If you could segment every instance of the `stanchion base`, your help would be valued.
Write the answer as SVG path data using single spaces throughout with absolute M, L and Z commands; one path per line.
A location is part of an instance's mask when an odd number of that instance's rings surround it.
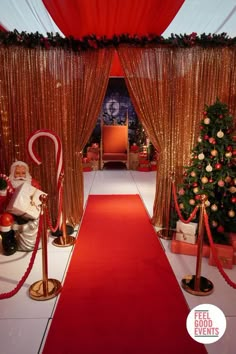
M 185 290 L 191 294 L 194 295 L 201 296 L 205 296 L 210 295 L 213 291 L 214 287 L 212 282 L 206 278 L 204 277 L 200 277 L 199 285 L 196 289 L 195 286 L 195 280 L 196 276 L 194 275 L 188 275 L 183 278 L 181 283 L 184 290 Z
M 32 299 L 40 301 L 48 300 L 57 296 L 58 295 L 62 288 L 61 284 L 58 280 L 54 279 L 48 279 L 47 282 L 47 293 L 45 293 L 44 284 L 43 280 L 38 281 L 32 284 L 29 289 L 29 294 Z
M 76 240 L 76 238 L 72 236 L 68 235 L 66 237 L 62 236 L 61 237 L 57 237 L 52 243 L 54 246 L 61 247 L 66 247 L 74 245 L 74 244 Z
M 172 240 L 173 238 L 173 234 L 174 230 L 166 229 L 162 229 L 158 231 L 157 234 L 158 237 L 166 240 Z

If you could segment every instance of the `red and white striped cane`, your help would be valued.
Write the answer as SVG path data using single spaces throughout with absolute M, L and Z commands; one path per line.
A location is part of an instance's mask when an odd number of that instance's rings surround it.
M 58 135 L 54 132 L 50 130 L 46 129 L 40 129 L 42 130 L 37 130 L 32 133 L 28 139 L 27 144 L 28 152 L 33 162 L 35 162 L 38 166 L 42 163 L 41 159 L 35 151 L 34 144 L 37 139 L 41 137 L 47 137 L 53 141 L 55 149 L 56 163 L 57 185 L 58 192 L 59 196 L 58 198 L 62 200 L 61 205 L 63 205 L 63 199 L 61 195 L 62 191 L 62 182 L 64 175 L 63 153 L 61 140 Z M 74 244 L 75 240 L 74 237 L 68 236 L 66 233 L 66 227 L 65 216 L 63 215 L 62 206 L 60 211 L 59 209 L 60 219 L 62 227 L 63 235 L 55 240 L 54 240 L 53 244 L 59 246 L 68 246 Z

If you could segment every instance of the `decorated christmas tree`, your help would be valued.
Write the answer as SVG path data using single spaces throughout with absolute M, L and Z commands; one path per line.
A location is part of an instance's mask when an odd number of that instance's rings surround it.
M 210 106 L 206 106 L 200 126 L 200 132 L 197 145 L 193 148 L 191 157 L 190 166 L 186 166 L 184 174 L 183 183 L 178 189 L 178 201 L 183 217 L 188 218 L 196 206 L 201 203 L 201 194 L 207 195 L 206 206 L 206 210 L 213 239 L 215 243 L 227 243 L 227 236 L 228 232 L 236 232 L 236 175 L 235 168 L 236 150 L 233 135 L 234 127 L 233 118 L 229 113 L 228 106 L 217 99 L 215 103 Z M 199 215 L 193 221 L 197 222 Z

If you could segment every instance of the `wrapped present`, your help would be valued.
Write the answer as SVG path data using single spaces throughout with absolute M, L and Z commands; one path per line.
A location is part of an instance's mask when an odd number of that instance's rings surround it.
M 195 244 L 193 244 L 176 240 L 174 237 L 171 241 L 171 252 L 179 254 L 189 255 L 193 256 L 197 256 L 198 247 L 197 243 Z M 205 257 L 209 257 L 210 251 L 210 247 L 204 243 L 202 251 L 202 256 Z
M 231 245 L 232 245 L 234 251 L 236 251 L 236 233 L 231 232 L 229 233 L 228 234 L 229 240 Z
M 194 244 L 196 243 L 196 235 L 192 235 L 184 233 L 178 232 L 177 231 L 175 236 L 176 240 L 189 243 Z
M 129 155 L 129 168 L 132 170 L 136 170 L 139 164 L 139 157 L 137 152 L 130 152 Z
M 132 152 L 137 153 L 139 150 L 139 145 L 138 147 L 135 143 L 131 145 L 130 150 Z
M 235 266 L 236 262 L 236 252 L 234 252 L 233 255 L 233 263 Z
M 132 161 L 139 161 L 139 154 L 136 152 L 130 152 L 129 155 L 129 160 Z
M 99 152 L 88 151 L 87 154 L 87 158 L 91 160 L 99 160 Z
M 180 220 L 179 219 L 176 223 L 176 232 L 177 232 L 189 235 L 196 235 L 197 228 L 198 224 L 193 222 L 185 223 Z
M 144 160 L 147 159 L 148 155 L 147 152 L 140 152 L 138 155 L 140 160 Z
M 39 217 L 41 210 L 41 202 L 39 198 L 42 194 L 47 194 L 41 191 L 42 190 L 37 189 L 30 184 L 26 182 L 16 188 L 8 205 L 6 211 L 14 215 L 20 216 L 25 219 L 36 219 Z
M 95 170 L 93 171 L 98 170 L 99 170 L 99 161 L 97 160 L 91 160 L 91 166 L 92 170 Z
M 89 166 L 90 167 L 83 167 L 83 172 L 91 172 L 92 170 L 93 169 Z
M 139 166 L 137 169 L 137 171 L 142 172 L 149 172 L 150 170 L 150 168 L 149 167 L 145 167 Z
M 233 248 L 231 245 L 227 245 L 215 244 L 215 247 L 219 262 L 220 262 L 223 268 L 232 269 L 233 265 L 233 259 L 234 253 Z M 213 250 L 210 250 L 210 254 L 208 262 L 209 265 L 216 266 L 216 263 L 213 256 L 212 251 Z
M 131 161 L 130 160 L 129 165 L 130 170 L 137 170 L 138 166 L 139 166 L 139 162 L 137 161 Z
M 156 171 L 157 169 L 157 161 L 151 161 L 150 163 L 150 167 L 152 171 Z

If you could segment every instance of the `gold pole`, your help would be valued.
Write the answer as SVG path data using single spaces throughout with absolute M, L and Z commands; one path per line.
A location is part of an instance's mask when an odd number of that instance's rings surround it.
M 62 231 L 62 236 L 60 237 L 56 237 L 56 239 L 51 243 L 54 245 L 58 247 L 66 247 L 74 245 L 75 241 L 76 241 L 75 237 L 72 236 L 67 234 L 66 225 L 66 217 L 64 212 L 63 211 L 63 198 L 62 201 L 62 212 L 61 210 L 62 223 L 61 227 Z M 62 197 L 63 195 L 63 181 L 62 183 Z
M 169 209 L 167 212 L 167 216 L 165 221 L 166 223 L 166 228 L 160 229 L 162 230 L 157 231 L 157 236 L 160 238 L 167 240 L 172 240 L 173 238 L 173 234 L 174 230 L 170 229 L 169 226 L 171 218 L 171 214 L 172 198 L 172 185 L 173 177 L 171 174 L 171 181 L 169 197 Z
M 48 279 L 48 268 L 47 245 L 48 239 L 46 219 L 45 216 L 43 220 L 42 239 L 42 267 L 43 279 L 32 284 L 29 289 L 29 294 L 32 299 L 37 300 L 47 300 L 52 298 L 58 295 L 61 290 L 61 284 L 58 280 L 52 279 Z M 47 205 L 47 195 L 40 195 L 40 199 L 42 203 L 42 207 L 41 216 L 44 216 Z
M 74 244 L 76 240 L 75 237 L 72 236 L 67 234 L 66 225 L 66 220 L 65 213 L 64 215 L 62 211 L 62 227 L 61 225 L 62 232 L 62 236 L 57 237 L 53 240 L 52 244 L 58 247 L 66 247 L 70 246 Z
M 162 229 L 158 231 L 157 232 L 158 237 L 166 240 L 172 240 L 173 236 L 173 230 L 165 228 Z
M 196 271 L 196 275 L 190 275 L 185 276 L 182 280 L 182 287 L 188 292 L 194 295 L 202 296 L 209 295 L 213 292 L 214 287 L 212 282 L 206 278 L 201 276 L 202 254 L 203 247 L 204 229 L 204 216 L 206 197 L 207 196 L 203 195 L 201 197 L 201 203 L 199 220 L 198 233 L 197 252 Z

